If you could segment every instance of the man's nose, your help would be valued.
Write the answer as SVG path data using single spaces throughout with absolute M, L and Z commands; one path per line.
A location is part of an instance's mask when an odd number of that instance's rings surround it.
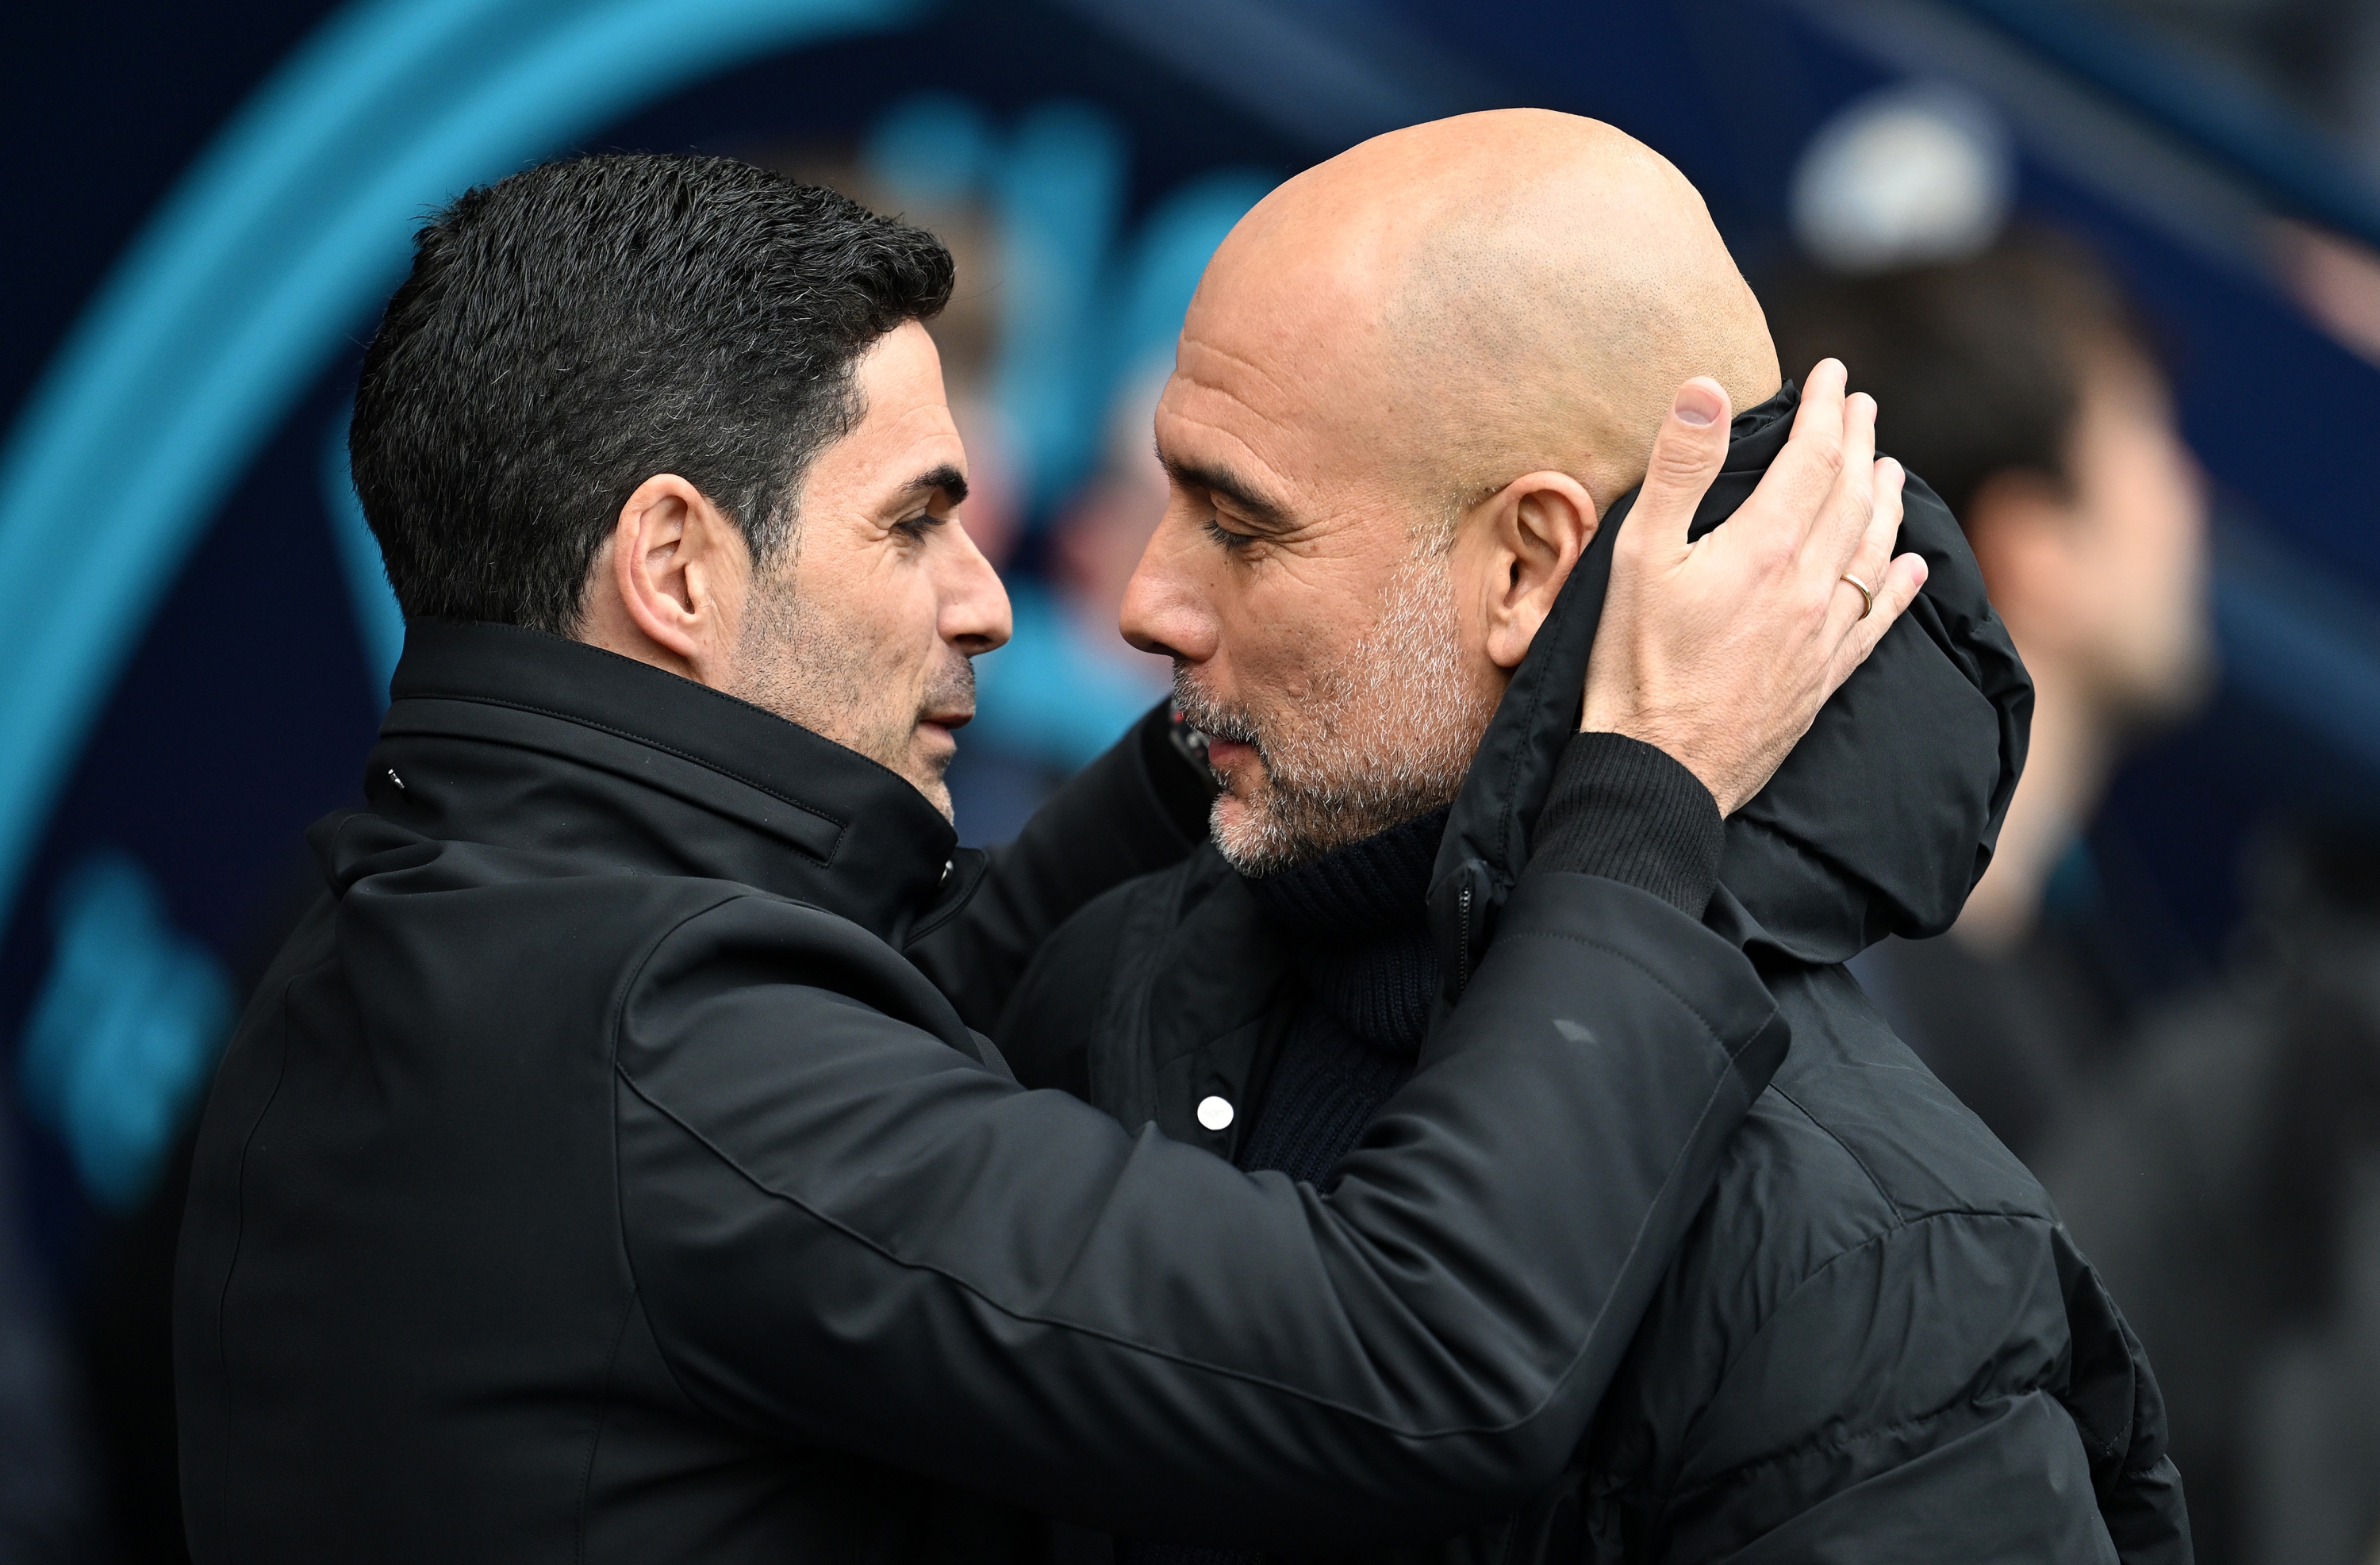
M 938 587 L 940 608 L 938 629 L 942 638 L 969 657 L 994 650 L 1011 639 L 1014 620 L 1008 596 L 994 568 L 976 546 L 962 522 L 953 521 L 943 531 L 954 547 L 948 550 Z
M 1195 539 L 1176 511 L 1171 509 L 1151 537 L 1124 593 L 1119 625 L 1125 640 L 1138 649 L 1196 664 L 1213 656 L 1218 641 L 1213 617 L 1206 603 L 1194 553 Z

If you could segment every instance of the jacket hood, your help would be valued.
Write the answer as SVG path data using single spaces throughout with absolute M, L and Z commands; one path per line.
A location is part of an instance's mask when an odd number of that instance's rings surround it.
M 1888 934 L 1927 937 L 1949 928 L 1988 862 L 2023 759 L 2033 703 L 2032 684 L 1987 600 L 1975 561 L 1946 504 L 1912 475 L 1896 552 L 1923 554 L 1931 573 L 1918 600 L 1832 698 L 1765 789 L 1729 819 L 1719 884 L 1705 921 L 1742 947 L 1818 964 L 1843 962 Z M 1432 875 L 1431 917 L 1451 996 L 1460 990 L 1528 855 L 1530 835 L 1567 741 L 1577 729 L 1585 676 L 1607 590 L 1614 541 L 1637 495 L 1633 490 L 1615 502 L 1561 590 L 1492 719 L 1451 812 Z M 1742 506 L 1786 443 L 1799 398 L 1793 384 L 1733 421 L 1728 457 L 1689 528 L 1699 539 Z

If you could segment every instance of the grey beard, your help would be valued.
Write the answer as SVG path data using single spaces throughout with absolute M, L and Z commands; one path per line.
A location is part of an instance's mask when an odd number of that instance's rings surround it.
M 1335 666 L 1317 671 L 1308 698 L 1261 716 L 1251 707 L 1225 707 L 1208 698 L 1187 665 L 1176 664 L 1173 699 L 1188 722 L 1208 734 L 1252 746 L 1263 778 L 1238 821 L 1227 826 L 1220 804 L 1212 819 L 1213 840 L 1227 862 L 1245 876 L 1258 877 L 1308 862 L 1450 804 L 1459 790 L 1493 710 L 1466 678 L 1450 574 L 1443 555 L 1427 552 L 1401 566 L 1383 593 L 1378 618 Z

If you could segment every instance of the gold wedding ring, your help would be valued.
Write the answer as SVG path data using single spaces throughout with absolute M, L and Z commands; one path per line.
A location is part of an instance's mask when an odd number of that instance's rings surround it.
M 1872 613 L 1875 598 L 1872 589 L 1856 576 L 1847 573 L 1839 577 L 1841 581 L 1852 586 L 1861 595 L 1863 601 L 1862 620 Z

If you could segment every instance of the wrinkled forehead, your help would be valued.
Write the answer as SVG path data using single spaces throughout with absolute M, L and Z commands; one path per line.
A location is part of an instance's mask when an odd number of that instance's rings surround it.
M 1384 281 L 1370 258 L 1343 247 L 1324 252 L 1269 244 L 1218 256 L 1185 317 L 1173 370 L 1161 394 L 1157 419 L 1160 454 L 1169 461 L 1247 463 L 1287 490 L 1315 499 L 1353 486 L 1368 489 L 1399 481 L 1427 443 L 1423 433 L 1430 409 L 1427 393 L 1404 360 Z

